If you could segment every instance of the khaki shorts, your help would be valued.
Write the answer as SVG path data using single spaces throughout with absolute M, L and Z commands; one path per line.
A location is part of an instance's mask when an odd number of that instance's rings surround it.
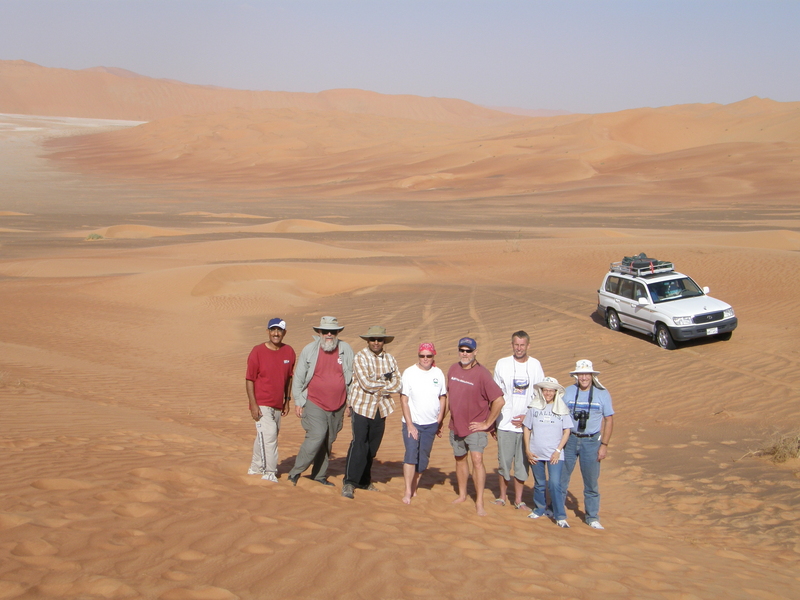
M 478 452 L 482 453 L 488 444 L 488 434 L 485 432 L 474 432 L 465 437 L 456 436 L 454 431 L 450 430 L 449 440 L 455 456 L 460 457 L 465 455 L 469 452 Z

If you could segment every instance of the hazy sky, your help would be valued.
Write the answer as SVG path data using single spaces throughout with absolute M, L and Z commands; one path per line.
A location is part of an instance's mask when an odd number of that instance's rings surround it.
M 147 76 L 242 89 L 313 92 L 334 88 L 361 88 L 383 93 L 462 98 L 478 104 L 593 112 L 697 102 L 731 103 L 755 95 L 782 101 L 800 101 L 800 1 L 578 1 L 428 0 L 421 1 L 357 0 L 226 1 L 214 0 L 0 0 L 0 59 L 23 59 L 46 66 L 79 69 L 100 65 L 125 68 Z

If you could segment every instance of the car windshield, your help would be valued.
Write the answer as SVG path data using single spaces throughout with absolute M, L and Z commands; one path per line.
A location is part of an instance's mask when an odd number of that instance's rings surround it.
M 672 279 L 664 281 L 649 283 L 648 287 L 653 303 L 657 303 L 666 302 L 683 298 L 702 296 L 703 292 L 694 281 L 687 277 Z

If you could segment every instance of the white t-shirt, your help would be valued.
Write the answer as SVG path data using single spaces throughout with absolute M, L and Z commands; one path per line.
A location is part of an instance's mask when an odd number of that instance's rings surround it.
M 426 371 L 415 364 L 405 370 L 402 375 L 402 387 L 401 394 L 407 396 L 412 422 L 418 425 L 427 425 L 438 422 L 440 407 L 440 396 L 447 395 L 446 379 L 441 369 L 435 366 Z M 406 422 L 403 416 L 402 422 Z
M 512 425 L 511 420 L 516 416 L 525 414 L 532 399 L 535 390 L 533 386 L 544 379 L 544 374 L 540 362 L 536 359 L 529 356 L 525 363 L 517 362 L 512 355 L 501 359 L 497 362 L 494 372 L 494 379 L 503 391 L 505 403 L 500 414 L 497 419 L 497 428 L 504 431 L 521 433 L 522 429 Z

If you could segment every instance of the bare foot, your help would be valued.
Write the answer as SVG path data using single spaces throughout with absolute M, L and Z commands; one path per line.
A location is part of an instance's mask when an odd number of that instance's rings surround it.
M 406 504 L 410 504 L 411 502 L 411 497 L 407 496 L 409 495 L 404 495 L 402 499 L 403 503 Z
M 477 515 L 482 517 L 487 515 L 487 514 L 483 506 L 482 505 L 480 506 L 476 506 L 476 509 Z
M 456 504 L 465 502 L 466 498 L 467 497 L 458 497 L 451 503 Z

